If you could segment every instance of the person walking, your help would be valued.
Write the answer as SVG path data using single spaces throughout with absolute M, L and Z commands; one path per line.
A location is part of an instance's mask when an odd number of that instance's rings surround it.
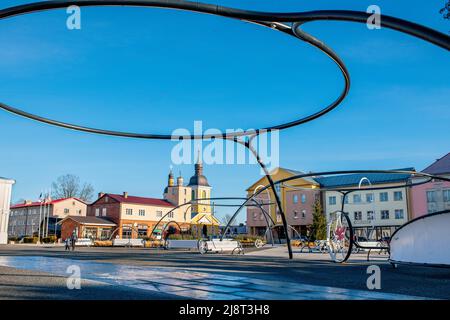
M 74 235 L 72 235 L 71 240 L 71 246 L 73 252 L 75 249 L 76 236 Z
M 71 250 L 70 249 L 70 237 L 69 237 L 65 239 L 65 251 Z

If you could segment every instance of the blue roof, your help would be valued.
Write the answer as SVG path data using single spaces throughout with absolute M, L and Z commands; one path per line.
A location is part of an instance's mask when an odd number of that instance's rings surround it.
M 359 174 L 353 174 L 339 175 L 323 177 L 315 177 L 315 180 L 323 187 L 345 187 L 358 186 L 362 178 L 368 178 L 371 184 L 382 184 L 387 183 L 402 182 L 406 181 L 410 178 L 411 174 L 405 174 L 397 173 L 393 174 L 387 173 L 363 173 Z M 404 168 L 402 169 L 393 169 L 399 171 L 415 171 L 415 168 Z M 367 182 L 363 182 L 363 185 L 367 185 Z

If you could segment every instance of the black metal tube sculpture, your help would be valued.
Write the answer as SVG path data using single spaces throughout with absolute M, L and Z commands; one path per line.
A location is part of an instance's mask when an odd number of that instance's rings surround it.
M 20 15 L 41 11 L 65 8 L 71 5 L 76 5 L 80 7 L 97 6 L 120 6 L 153 7 L 183 10 L 231 18 L 256 24 L 276 30 L 306 42 L 319 49 L 337 64 L 344 78 L 344 87 L 337 99 L 327 106 L 312 114 L 289 122 L 247 132 L 222 133 L 221 135 L 187 135 L 178 138 L 189 139 L 209 139 L 213 138 L 232 139 L 237 142 L 238 137 L 244 137 L 251 138 L 243 144 L 251 150 L 264 170 L 270 185 L 274 190 L 274 182 L 256 151 L 251 146 L 251 139 L 263 132 L 274 130 L 281 130 L 300 125 L 318 118 L 336 108 L 346 97 L 350 88 L 350 75 L 344 64 L 337 54 L 322 42 L 300 29 L 301 25 L 309 22 L 326 20 L 343 21 L 365 23 L 371 15 L 365 12 L 341 10 L 329 10 L 287 13 L 260 12 L 230 8 L 216 5 L 185 1 L 172 0 L 55 0 L 21 5 L 0 10 L 0 20 Z M 135 138 L 150 139 L 160 139 L 169 140 L 173 138 L 170 134 L 124 132 L 85 127 L 80 125 L 67 123 L 43 117 L 15 108 L 4 103 L 0 103 L 0 108 L 21 116 L 52 125 L 75 130 L 98 134 Z M 382 15 L 381 26 L 402 32 L 421 39 L 450 51 L 450 39 L 447 35 L 421 25 L 393 17 Z M 284 226 L 289 254 L 289 258 L 292 259 L 292 250 L 289 239 L 286 218 L 279 197 L 274 193 L 275 197 Z M 237 212 L 241 210 L 243 205 Z

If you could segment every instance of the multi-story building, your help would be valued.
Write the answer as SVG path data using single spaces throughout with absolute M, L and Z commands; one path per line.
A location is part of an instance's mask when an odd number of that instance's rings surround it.
M 9 232 L 9 236 L 16 237 L 29 236 L 37 234 L 39 230 L 39 225 L 41 225 L 41 234 L 49 234 L 58 234 L 60 231 L 60 226 L 56 223 L 70 215 L 75 216 L 86 216 L 87 212 L 87 204 L 81 200 L 76 198 L 64 198 L 66 199 L 47 200 L 34 202 L 27 200 L 22 203 L 16 204 L 10 207 Z
M 312 223 L 313 218 L 313 206 L 316 200 L 320 200 L 320 195 L 317 189 L 319 185 L 314 179 L 308 178 L 301 178 L 292 180 L 282 185 L 277 185 L 275 190 L 280 198 L 283 211 L 285 213 L 287 222 L 289 226 L 289 235 L 294 238 L 297 234 L 306 235 L 309 227 Z M 266 233 L 268 222 L 262 210 L 254 206 L 247 206 L 247 219 L 246 221 L 249 233 L 253 235 L 263 235 Z M 275 197 L 272 190 L 268 189 L 258 195 L 255 199 L 260 203 L 271 203 L 271 205 L 263 205 L 262 207 L 272 218 L 276 225 L 282 225 L 281 215 L 279 212 L 278 207 L 275 203 Z M 277 168 L 270 173 L 274 181 L 275 181 L 302 174 L 301 172 L 284 168 Z M 265 176 L 256 182 L 246 190 L 249 198 L 261 188 L 269 184 Z M 278 228 L 278 231 L 283 232 L 283 228 Z M 280 237 L 284 236 L 280 233 Z
M 429 213 L 450 209 L 450 182 L 438 180 L 434 180 L 429 182 L 412 187 L 411 208 L 412 214 L 412 218 L 416 218 Z M 437 160 L 432 164 L 423 170 L 424 173 L 443 176 L 450 179 L 450 152 L 448 154 Z M 414 178 L 412 182 L 417 183 L 424 180 L 426 178 Z
M 110 236 L 122 238 L 129 238 L 148 237 L 152 236 L 151 232 L 154 228 L 154 233 L 159 234 L 170 224 L 181 232 L 190 232 L 199 236 L 217 234 L 218 232 L 219 221 L 214 217 L 211 202 L 207 199 L 211 197 L 211 187 L 203 173 L 203 168 L 200 160 L 195 166 L 195 174 L 190 179 L 189 184 L 185 186 L 182 176 L 177 178 L 176 185 L 172 170 L 169 174 L 167 186 L 164 190 L 163 199 L 133 196 L 126 192 L 122 194 L 100 193 L 98 199 L 89 206 L 88 217 L 94 217 L 98 219 L 80 219 L 76 220 L 68 218 L 62 223 L 63 235 L 70 235 L 77 226 L 79 235 L 94 238 L 109 238 Z M 193 199 L 198 199 L 191 204 L 186 204 Z M 115 230 L 110 230 L 112 225 L 116 226 Z M 103 229 L 108 228 L 108 233 Z M 90 232 L 85 231 L 88 227 Z
M 330 190 L 322 192 L 323 201 L 328 221 L 332 212 L 341 211 L 343 201 L 345 201 L 344 206 L 344 211 L 348 213 L 357 236 L 368 238 L 380 237 L 384 236 L 389 237 L 395 229 L 408 221 L 409 203 L 409 187 L 405 187 L 411 176 L 408 174 L 397 174 L 370 173 L 366 174 L 354 174 L 319 177 L 314 179 L 320 183 L 321 187 L 329 189 L 351 189 L 352 191 L 345 196 L 343 192 Z M 389 189 L 371 190 L 364 190 L 371 187 L 376 188 L 389 187 Z M 414 171 L 414 168 L 399 169 L 406 171 Z
M 14 180 L 0 177 L 0 244 L 7 244 L 8 240 L 8 230 L 10 210 L 11 196 L 12 190 L 12 186 L 15 182 Z

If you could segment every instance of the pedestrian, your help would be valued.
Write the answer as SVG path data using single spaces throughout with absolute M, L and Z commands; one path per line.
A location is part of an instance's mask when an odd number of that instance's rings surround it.
M 76 250 L 75 249 L 76 236 L 74 235 L 72 235 L 71 242 L 72 251 Z
M 70 249 L 70 237 L 69 237 L 65 239 L 65 251 L 71 250 Z

